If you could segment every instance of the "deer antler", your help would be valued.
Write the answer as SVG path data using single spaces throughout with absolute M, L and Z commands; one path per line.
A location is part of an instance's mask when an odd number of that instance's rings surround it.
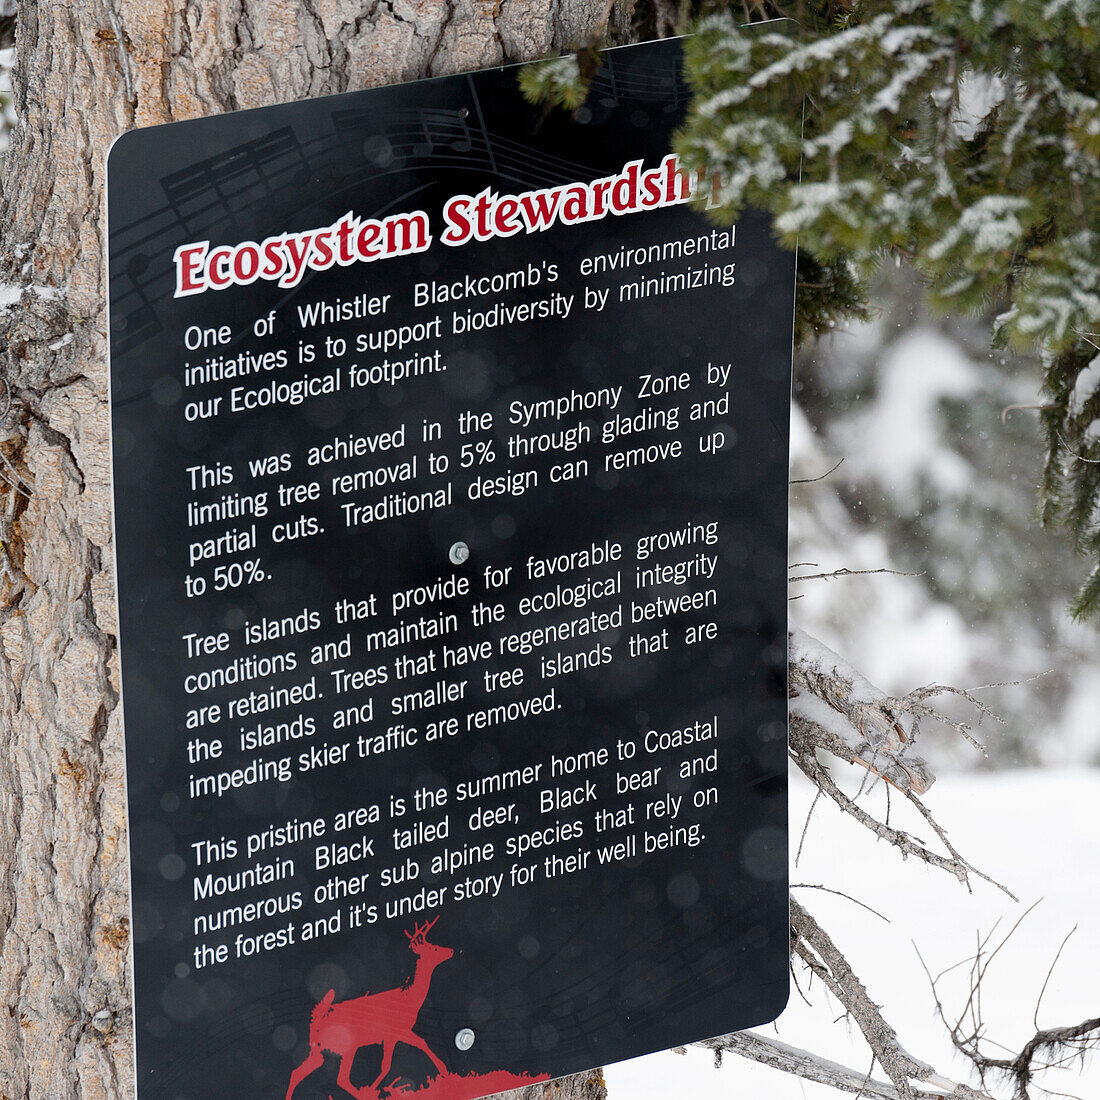
M 422 925 L 418 923 L 416 926 L 415 931 L 411 933 L 406 930 L 406 935 L 411 944 L 415 944 L 424 942 L 426 935 L 439 919 L 439 915 L 435 919 Z

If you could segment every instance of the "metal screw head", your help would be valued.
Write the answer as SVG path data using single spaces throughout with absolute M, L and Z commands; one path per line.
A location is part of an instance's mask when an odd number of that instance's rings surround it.
M 460 565 L 466 562 L 470 556 L 470 550 L 468 546 L 465 542 L 460 541 L 453 544 L 449 551 L 449 560 L 456 565 Z
M 461 1029 L 456 1033 L 454 1041 L 457 1048 L 461 1051 L 468 1051 L 474 1045 L 475 1039 L 475 1034 L 473 1030 L 467 1027 Z

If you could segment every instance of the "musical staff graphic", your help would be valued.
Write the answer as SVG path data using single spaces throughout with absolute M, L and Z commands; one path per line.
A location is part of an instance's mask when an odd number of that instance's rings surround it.
M 218 224 L 225 215 L 232 216 L 256 201 L 257 191 L 269 198 L 304 170 L 308 172 L 309 164 L 301 145 L 291 128 L 283 127 L 261 138 L 236 147 L 226 154 L 209 158 L 162 179 L 161 185 L 170 206 L 184 232 L 193 238 L 209 224 Z
M 354 100 L 354 95 L 335 100 L 329 116 L 331 129 L 305 140 L 288 124 L 164 176 L 158 183 L 166 201 L 156 209 L 112 231 L 111 300 L 118 350 L 124 353 L 139 347 L 160 329 L 157 303 L 173 295 L 173 275 L 167 263 L 153 263 L 153 255 L 163 255 L 166 241 L 220 240 L 240 236 L 239 225 L 259 207 L 268 209 L 305 191 L 320 210 L 326 204 L 354 203 L 362 185 L 409 173 L 467 172 L 482 179 L 477 186 L 522 191 L 597 178 L 608 169 L 552 155 L 535 143 L 519 142 L 490 129 L 474 76 L 467 77 L 470 106 L 401 108 L 380 116 L 377 107 L 336 106 Z M 643 70 L 617 61 L 612 51 L 594 79 L 589 100 L 608 110 L 658 106 L 665 114 L 676 114 L 683 103 L 682 76 L 674 65 Z M 328 179 L 333 186 L 326 191 L 302 188 L 312 177 Z M 422 192 L 430 181 L 419 177 L 415 186 L 403 188 L 401 198 Z M 356 209 L 359 214 L 377 217 L 381 211 Z M 384 205 L 393 209 L 394 196 Z

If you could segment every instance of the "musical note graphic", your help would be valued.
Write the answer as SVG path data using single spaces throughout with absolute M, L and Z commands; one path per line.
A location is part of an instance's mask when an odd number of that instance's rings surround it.
M 173 295 L 173 275 L 168 264 L 151 262 L 152 255 L 163 255 L 166 241 L 229 239 L 256 208 L 293 200 L 298 193 L 308 193 L 310 204 L 352 202 L 363 184 L 416 169 L 431 174 L 453 170 L 484 177 L 478 188 L 488 185 L 521 191 L 596 178 L 608 170 L 550 154 L 545 148 L 496 133 L 488 127 L 477 78 L 467 76 L 468 106 L 403 108 L 381 115 L 376 108 L 340 105 L 355 99 L 334 100 L 328 118 L 332 128 L 303 140 L 290 126 L 282 126 L 169 174 L 157 181 L 166 201 L 153 211 L 112 230 L 111 300 L 118 350 L 132 350 L 154 335 L 159 327 L 157 303 Z M 593 81 L 590 101 L 609 111 L 656 104 L 668 115 L 680 111 L 685 93 L 679 68 L 627 65 L 610 53 Z M 382 203 L 389 209 L 398 198 L 421 192 L 429 184 L 427 175 Z M 327 191 L 316 192 L 305 186 L 315 176 L 331 181 Z M 374 217 L 381 211 L 363 210 Z

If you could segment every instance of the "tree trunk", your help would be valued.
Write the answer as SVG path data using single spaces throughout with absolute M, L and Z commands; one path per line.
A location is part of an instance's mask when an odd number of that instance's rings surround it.
M 133 1091 L 126 827 L 112 552 L 104 262 L 104 169 L 111 140 L 129 128 L 527 59 L 594 37 L 608 8 L 602 0 L 21 0 L 16 19 L 15 105 L 19 122 L 3 167 L 0 235 L 0 718 L 9 744 L 0 759 L 0 978 L 0 1100 L 129 1097 Z M 604 1095 L 602 1076 L 597 1072 L 529 1090 L 531 1100 L 557 1095 L 590 1100 Z

